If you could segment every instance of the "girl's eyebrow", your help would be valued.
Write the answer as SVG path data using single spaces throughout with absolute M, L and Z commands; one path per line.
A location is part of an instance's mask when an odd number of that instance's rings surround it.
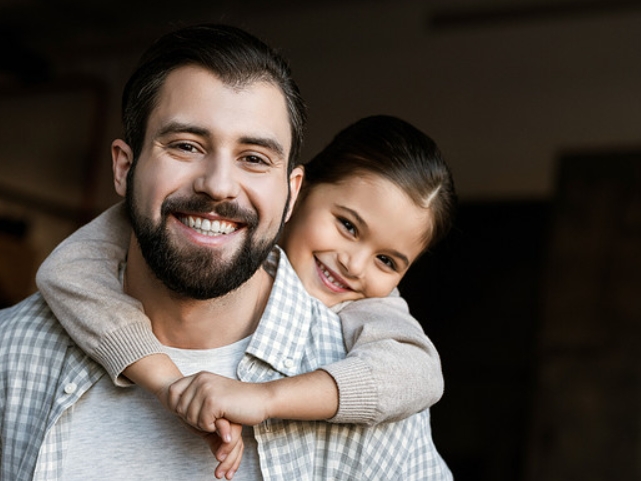
M 395 257 L 404 264 L 404 267 L 407 268 L 410 264 L 409 259 L 405 255 L 398 251 L 390 248 L 389 253 L 393 256 L 391 257 Z
M 341 205 L 337 205 L 338 208 L 343 210 L 347 212 L 355 219 L 357 224 L 359 224 L 359 227 L 367 229 L 368 225 L 358 212 L 348 207 Z M 395 257 L 403 263 L 405 267 L 408 267 L 410 264 L 409 258 L 404 254 L 394 249 L 389 249 L 388 252 L 394 257 Z
M 367 228 L 367 224 L 357 211 L 343 205 L 337 204 L 338 208 L 345 211 L 351 215 L 361 227 L 363 227 Z

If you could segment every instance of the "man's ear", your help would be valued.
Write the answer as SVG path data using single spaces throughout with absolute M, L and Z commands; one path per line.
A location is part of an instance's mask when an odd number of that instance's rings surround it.
M 290 192 L 290 198 L 286 216 L 285 221 L 288 221 L 291 216 L 294 206 L 302 185 L 304 177 L 304 167 L 300 165 L 295 167 L 292 171 L 289 176 Z
M 112 142 L 111 148 L 112 160 L 112 165 L 115 189 L 118 194 L 123 197 L 125 196 L 127 187 L 127 175 L 133 164 L 133 154 L 132 150 L 127 143 L 120 139 L 117 139 Z

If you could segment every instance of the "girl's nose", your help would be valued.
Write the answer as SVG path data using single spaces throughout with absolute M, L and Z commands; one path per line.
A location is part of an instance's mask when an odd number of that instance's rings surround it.
M 338 263 L 344 271 L 343 273 L 346 277 L 355 278 L 361 277 L 365 269 L 367 254 L 361 249 L 356 247 L 349 252 L 344 251 L 338 255 Z

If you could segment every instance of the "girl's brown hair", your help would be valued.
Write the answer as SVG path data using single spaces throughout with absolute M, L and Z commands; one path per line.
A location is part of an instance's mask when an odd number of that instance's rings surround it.
M 411 124 L 393 116 L 379 115 L 364 118 L 349 126 L 337 134 L 325 148 L 305 165 L 305 184 L 303 194 L 317 184 L 332 184 L 339 183 L 352 176 L 367 173 L 378 175 L 392 182 L 405 192 L 417 206 L 431 210 L 432 226 L 425 226 L 425 251 L 433 246 L 447 234 L 452 227 L 456 198 L 453 179 L 450 171 L 434 141 Z

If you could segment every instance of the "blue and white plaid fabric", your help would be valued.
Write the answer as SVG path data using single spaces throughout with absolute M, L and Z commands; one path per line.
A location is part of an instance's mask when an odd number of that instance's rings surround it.
M 300 422 L 271 419 L 254 428 L 259 447 L 259 455 L 265 480 L 397 480 L 445 481 L 453 479 L 449 470 L 432 442 L 429 409 L 400 422 L 381 424 L 373 427 L 319 422 Z M 309 296 L 282 251 L 276 249 L 269 261 L 278 264 L 274 285 L 268 305 L 238 370 L 239 379 L 249 382 L 261 382 L 311 371 L 344 357 L 345 351 L 339 317 L 317 300 Z
M 47 481 L 60 479 L 64 451 L 67 416 L 60 417 L 104 374 L 102 368 L 89 359 L 69 338 L 39 294 L 35 294 L 14 307 L 0 311 L 0 480 L 14 481 L 40 480 Z
M 0 312 L 0 481 L 54 481 L 62 479 L 62 467 L 72 413 L 69 409 L 105 372 L 77 348 L 57 322 L 40 295 L 35 294 L 18 305 Z M 264 480 L 390 480 L 450 481 L 453 477 L 432 442 L 429 411 L 424 411 L 403 421 L 371 427 L 314 422 L 299 422 L 271 419 L 255 428 Z M 269 303 L 238 370 L 239 378 L 248 382 L 260 382 L 310 371 L 344 357 L 345 353 L 339 317 L 307 294 L 282 251 L 276 249 L 265 266 L 276 277 Z

